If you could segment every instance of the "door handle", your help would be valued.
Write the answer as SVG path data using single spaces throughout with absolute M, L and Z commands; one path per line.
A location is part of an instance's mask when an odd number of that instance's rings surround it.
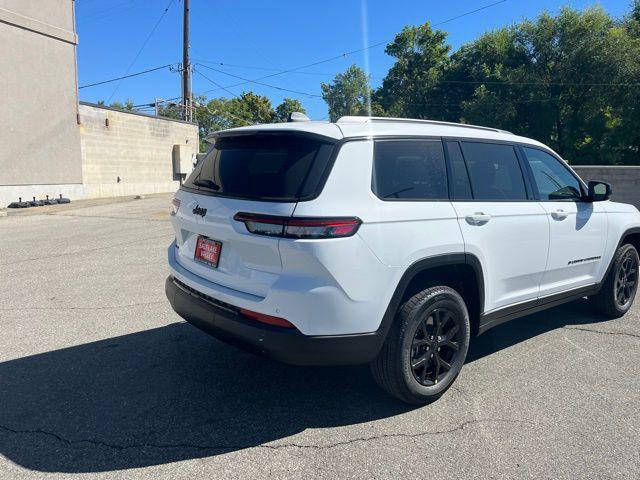
M 567 218 L 568 217 L 568 213 L 561 209 L 559 209 L 551 213 L 551 216 L 556 220 L 563 220 Z
M 478 226 L 483 225 L 490 221 L 491 215 L 481 212 L 477 212 L 466 216 L 465 219 L 469 224 Z

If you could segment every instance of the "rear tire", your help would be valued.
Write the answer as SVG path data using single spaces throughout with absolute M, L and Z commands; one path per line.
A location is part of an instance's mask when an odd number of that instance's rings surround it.
M 625 244 L 617 250 L 612 261 L 612 266 L 598 293 L 591 298 L 597 310 L 601 313 L 612 319 L 621 317 L 631 308 L 638 288 L 638 271 L 640 262 L 638 253 L 634 246 L 630 244 Z
M 400 307 L 383 346 L 378 355 L 371 364 L 372 373 L 379 386 L 398 399 L 411 404 L 426 404 L 439 398 L 452 384 L 463 366 L 469 345 L 470 333 L 469 315 L 464 300 L 454 289 L 444 286 L 437 286 L 422 291 L 413 296 Z

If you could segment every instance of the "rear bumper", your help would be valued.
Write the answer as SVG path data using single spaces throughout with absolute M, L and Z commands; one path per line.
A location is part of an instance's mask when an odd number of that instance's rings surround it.
M 165 285 L 166 295 L 174 310 L 185 320 L 209 334 L 225 342 L 249 351 L 267 356 L 288 364 L 309 366 L 314 365 L 343 365 L 368 363 L 376 356 L 384 340 L 384 336 L 378 332 L 371 333 L 330 336 L 307 336 L 297 330 L 271 326 L 247 319 L 237 313 L 235 307 L 217 301 L 181 284 L 176 282 L 173 276 L 168 276 Z

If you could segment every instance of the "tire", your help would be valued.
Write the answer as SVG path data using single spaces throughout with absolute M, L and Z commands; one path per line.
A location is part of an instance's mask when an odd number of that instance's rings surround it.
M 633 245 L 626 244 L 618 248 L 612 261 L 612 266 L 604 281 L 600 290 L 597 294 L 592 297 L 593 304 L 599 312 L 610 318 L 618 318 L 624 315 L 632 306 L 638 287 L 638 273 L 640 261 L 637 251 Z
M 413 296 L 400 307 L 381 350 L 371 365 L 372 374 L 378 385 L 393 396 L 409 404 L 426 404 L 438 399 L 453 383 L 463 366 L 469 345 L 470 333 L 469 315 L 464 300 L 454 289 L 444 286 L 437 286 L 422 291 Z M 440 336 L 438 336 L 438 324 L 440 324 Z

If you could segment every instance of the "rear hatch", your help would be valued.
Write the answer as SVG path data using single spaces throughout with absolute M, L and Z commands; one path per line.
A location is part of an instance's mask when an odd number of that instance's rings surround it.
M 330 168 L 330 160 L 334 144 L 331 139 L 299 133 L 281 132 L 258 132 L 221 136 L 215 142 L 214 146 L 199 163 L 176 195 L 180 202 L 177 213 L 171 216 L 176 235 L 176 260 L 186 269 L 214 283 L 248 294 L 264 297 L 273 283 L 278 279 L 282 269 L 277 238 L 250 234 L 243 223 L 235 220 L 233 216 L 240 212 L 267 215 L 292 216 L 298 201 L 313 198 L 318 195 Z M 221 243 L 217 266 L 195 259 L 199 236 Z

